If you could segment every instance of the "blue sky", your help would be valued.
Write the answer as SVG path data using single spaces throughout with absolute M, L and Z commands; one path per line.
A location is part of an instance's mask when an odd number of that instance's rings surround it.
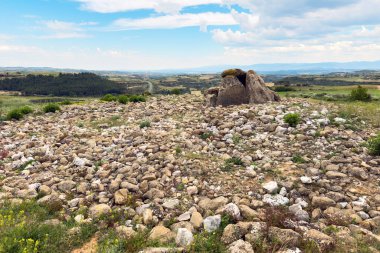
M 341 62 L 365 60 L 380 60 L 380 0 L 190 0 L 0 0 L 0 8 L 2 13 L 0 17 L 0 66 L 40 66 L 108 70 L 147 70 L 185 68 L 226 64 L 237 64 L 323 62 L 334 61 Z

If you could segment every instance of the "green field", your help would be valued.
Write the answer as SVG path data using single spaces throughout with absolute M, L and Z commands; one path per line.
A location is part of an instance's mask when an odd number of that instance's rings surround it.
M 95 98 L 87 98 L 89 97 L 83 98 L 61 97 L 57 97 L 35 96 L 26 96 L 8 95 L 2 94 L 4 95 L 0 95 L 0 118 L 3 118 L 11 110 L 19 108 L 23 106 L 29 106 L 35 110 L 33 111 L 41 111 L 43 106 L 49 103 L 55 102 L 58 103 L 67 100 L 74 102 L 82 102 L 94 99 Z
M 350 94 L 352 90 L 358 86 L 309 86 L 305 87 L 294 87 L 295 91 L 287 92 L 279 92 L 282 96 L 291 95 L 295 96 L 310 95 L 320 94 L 324 93 L 332 95 L 350 95 Z M 380 99 L 380 88 L 379 86 L 369 85 L 367 85 L 362 87 L 367 88 L 372 97 L 376 99 Z
M 280 95 L 284 97 L 298 97 L 305 98 L 322 103 L 332 103 L 339 107 L 340 112 L 342 117 L 356 117 L 364 120 L 372 124 L 376 127 L 380 127 L 380 90 L 379 86 L 367 85 L 369 86 L 362 86 L 368 89 L 368 93 L 372 96 L 373 100 L 370 102 L 350 101 L 347 99 L 353 89 L 358 86 L 320 86 L 298 87 L 292 87 L 296 90 L 287 92 L 279 92 Z

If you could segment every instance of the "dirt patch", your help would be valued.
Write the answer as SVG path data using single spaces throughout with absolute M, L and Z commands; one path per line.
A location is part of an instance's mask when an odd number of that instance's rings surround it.
M 377 85 L 377 89 L 380 90 L 380 84 L 378 87 Z
M 97 243 L 98 238 L 96 236 L 92 238 L 88 243 L 84 244 L 81 248 L 73 250 L 71 253 L 96 253 L 97 251 L 98 245 L 98 241 Z

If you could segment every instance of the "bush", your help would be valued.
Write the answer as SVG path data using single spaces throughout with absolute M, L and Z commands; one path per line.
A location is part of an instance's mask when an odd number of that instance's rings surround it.
M 118 102 L 122 104 L 127 104 L 129 101 L 129 97 L 124 95 L 120 95 L 118 98 Z
M 69 105 L 73 104 L 73 102 L 69 100 L 65 100 L 59 103 L 62 105 Z
M 140 123 L 140 128 L 147 128 L 151 126 L 151 125 L 150 121 L 145 121 L 147 120 L 143 121 Z
M 181 89 L 175 88 L 173 89 L 169 92 L 173 95 L 180 95 L 182 93 Z
M 55 113 L 55 112 L 60 110 L 60 108 L 58 104 L 50 103 L 51 104 L 46 104 L 48 105 L 44 106 L 43 111 L 46 113 Z
M 23 114 L 20 109 L 13 109 L 15 110 L 10 110 L 12 111 L 8 112 L 6 119 L 7 117 L 7 120 L 13 120 L 11 119 L 20 120 L 23 116 Z
M 105 95 L 99 100 L 109 102 L 116 101 L 119 99 L 115 96 L 111 94 L 107 94 Z
M 274 89 L 274 91 L 279 92 L 286 92 L 295 91 L 295 89 L 291 87 L 283 86 L 275 86 Z
M 29 114 L 33 112 L 33 109 L 31 107 L 27 106 L 24 106 L 19 109 L 21 113 L 27 115 L 25 114 Z
M 368 142 L 368 146 L 369 152 L 370 154 L 376 156 L 380 156 L 380 134 L 377 135 L 379 136 L 370 139 Z
M 130 102 L 138 103 L 139 102 L 146 102 L 146 100 L 145 96 L 141 95 L 131 95 L 129 98 Z
M 300 123 L 301 119 L 300 115 L 296 113 L 289 113 L 284 116 L 284 121 L 290 125 L 291 127 L 295 127 Z
M 366 102 L 371 100 L 371 96 L 368 92 L 368 89 L 364 88 L 363 87 L 359 85 L 357 88 L 352 90 L 351 92 L 350 99 L 354 101 L 364 101 Z

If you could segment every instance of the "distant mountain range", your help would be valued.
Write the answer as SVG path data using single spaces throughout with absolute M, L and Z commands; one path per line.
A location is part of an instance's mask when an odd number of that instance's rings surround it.
M 4 72 L 8 71 L 12 72 L 16 71 L 27 72 L 63 72 L 68 73 L 87 72 L 91 72 L 104 75 L 111 74 L 190 74 L 213 73 L 218 73 L 230 68 L 240 68 L 244 70 L 252 69 L 261 74 L 289 75 L 310 74 L 323 74 L 335 72 L 350 72 L 364 70 L 380 70 L 380 61 L 359 61 L 357 62 L 346 62 L 342 63 L 336 62 L 312 63 L 287 63 L 265 64 L 243 65 L 230 65 L 208 66 L 195 68 L 181 69 L 167 69 L 147 71 L 142 70 L 132 71 L 123 70 L 119 71 L 112 71 L 104 70 L 100 71 L 80 69 L 76 69 L 40 67 L 0 67 L 0 71 Z

